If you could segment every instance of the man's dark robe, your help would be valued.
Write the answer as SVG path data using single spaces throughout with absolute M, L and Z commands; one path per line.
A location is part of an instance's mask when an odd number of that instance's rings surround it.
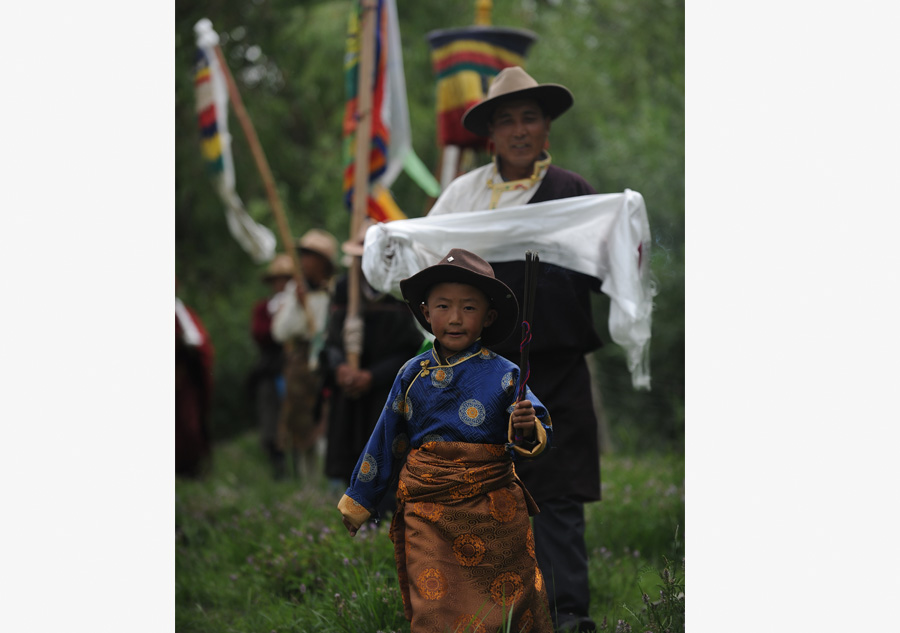
M 603 345 L 594 328 L 590 292 L 600 292 L 600 280 L 565 268 L 541 262 L 531 331 L 533 337 L 529 354 L 530 371 L 529 386 L 545 405 L 552 416 L 554 428 L 553 448 L 540 459 L 520 462 L 516 467 L 518 474 L 537 503 L 552 497 L 570 496 L 583 501 L 600 500 L 600 467 L 598 427 L 591 394 L 591 379 L 584 356 Z M 597 193 L 582 177 L 570 171 L 551 165 L 529 204 Z M 523 305 L 525 261 L 490 262 L 497 277 L 513 290 L 521 307 Z M 491 348 L 515 363 L 519 362 L 520 334 L 516 332 L 500 345 Z

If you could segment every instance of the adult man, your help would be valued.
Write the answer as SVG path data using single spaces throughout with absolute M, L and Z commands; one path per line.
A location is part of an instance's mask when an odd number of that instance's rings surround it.
M 282 300 L 272 319 L 272 335 L 275 340 L 285 345 L 285 391 L 278 422 L 278 438 L 281 449 L 292 456 L 294 476 L 298 478 L 315 479 L 319 473 L 316 464 L 316 445 L 324 430 L 320 417 L 321 407 L 320 392 L 321 382 L 318 370 L 319 353 L 323 345 L 331 296 L 331 281 L 337 265 L 337 241 L 332 234 L 320 229 L 310 229 L 297 242 L 304 284 L 298 285 L 292 279 L 281 293 Z
M 541 459 L 516 466 L 520 476 L 540 507 L 534 526 L 537 559 L 548 588 L 551 613 L 558 631 L 596 631 L 596 624 L 590 619 L 587 556 L 584 538 L 584 503 L 600 499 L 598 431 L 585 355 L 602 345 L 594 329 L 589 294 L 601 290 L 598 279 L 557 266 L 542 262 L 537 287 L 537 297 L 533 319 L 529 387 L 542 398 L 553 419 L 556 449 Z M 494 80 L 486 97 L 463 115 L 463 125 L 473 133 L 490 138 L 495 154 L 493 162 L 464 174 L 449 184 L 428 215 L 495 209 L 597 193 L 581 176 L 553 165 L 546 149 L 552 120 L 568 110 L 574 101 L 569 89 L 557 84 L 539 84 L 518 66 L 503 69 Z M 515 291 L 519 304 L 523 304 L 525 260 L 491 263 L 497 277 Z M 519 340 L 514 336 L 492 349 L 517 363 L 519 355 Z
M 349 276 L 345 274 L 337 280 L 329 314 L 327 334 L 320 364 L 330 395 L 325 474 L 342 492 L 350 483 L 353 470 L 381 414 L 397 373 L 407 360 L 417 355 L 423 339 L 406 304 L 388 294 L 375 291 L 362 276 L 360 280 L 360 311 L 363 321 L 363 342 L 358 368 L 352 367 L 347 358 L 344 330 L 347 317 Z M 362 256 L 365 231 L 373 222 L 367 220 L 353 240 L 344 243 L 341 248 L 348 257 Z M 392 494 L 378 510 L 382 513 L 394 510 L 395 499 Z

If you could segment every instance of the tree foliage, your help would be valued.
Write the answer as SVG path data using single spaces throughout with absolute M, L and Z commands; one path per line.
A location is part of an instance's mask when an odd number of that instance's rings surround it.
M 180 295 L 198 311 L 209 329 L 216 351 L 213 431 L 219 438 L 252 424 L 252 414 L 241 386 L 256 356 L 249 333 L 250 306 L 266 291 L 260 281 L 261 267 L 255 266 L 227 231 L 222 207 L 203 171 L 193 96 L 194 23 L 205 16 L 211 20 L 272 169 L 294 236 L 312 227 L 324 227 L 342 240 L 348 237 L 349 217 L 341 201 L 341 125 L 344 108 L 343 61 L 347 19 L 354 4 L 348 0 L 207 0 L 176 1 L 176 267 Z M 493 24 L 531 30 L 539 37 L 528 54 L 527 69 L 538 81 L 565 84 L 575 95 L 575 107 L 554 123 L 550 139 L 554 163 L 580 173 L 602 193 L 634 189 L 644 195 L 654 239 L 651 262 L 659 291 L 655 304 L 651 367 L 654 387 L 650 393 L 633 391 L 621 351 L 611 342 L 598 353 L 603 404 L 616 443 L 634 448 L 684 442 L 684 0 L 493 0 Z M 426 34 L 432 30 L 467 26 L 474 22 L 475 0 L 414 1 L 397 0 L 414 148 L 428 167 L 437 167 L 435 86 Z M 277 233 L 262 181 L 237 120 L 231 116 L 230 127 L 238 191 L 254 218 Z M 408 217 L 422 216 L 429 200 L 407 176 L 401 174 L 391 191 Z M 604 334 L 608 302 L 601 296 L 596 302 L 599 331 Z

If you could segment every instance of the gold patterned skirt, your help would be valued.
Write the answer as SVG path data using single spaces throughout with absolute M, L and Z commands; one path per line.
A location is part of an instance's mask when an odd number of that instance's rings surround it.
M 543 578 L 537 565 L 529 516 L 538 512 L 537 507 L 519 480 L 503 445 L 431 442 L 411 451 L 400 474 L 397 493 L 398 507 L 391 526 L 391 532 L 406 617 L 410 620 L 412 633 L 446 632 L 495 633 L 512 616 L 512 631 L 527 633 L 553 633 Z

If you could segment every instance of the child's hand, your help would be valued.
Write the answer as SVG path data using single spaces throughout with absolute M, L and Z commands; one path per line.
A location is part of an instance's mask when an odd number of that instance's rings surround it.
M 358 530 L 358 528 L 353 525 L 348 519 L 347 517 L 343 516 L 342 519 L 343 524 L 350 534 L 351 538 L 355 536 Z
M 536 417 L 532 403 L 528 400 L 520 400 L 515 406 L 512 415 L 513 424 L 516 434 L 528 439 L 532 439 L 535 433 L 534 429 Z

